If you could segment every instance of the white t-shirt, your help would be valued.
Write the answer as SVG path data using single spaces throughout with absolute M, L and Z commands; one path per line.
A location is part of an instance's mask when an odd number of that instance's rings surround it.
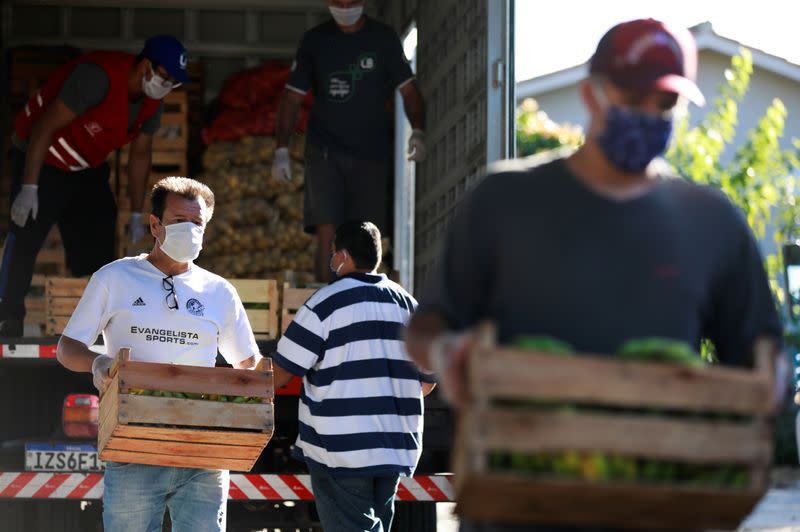
M 121 347 L 131 347 L 131 360 L 211 367 L 215 365 L 217 350 L 232 364 L 260 354 L 246 313 L 236 290 L 228 281 L 193 264 L 188 271 L 172 277 L 179 308 L 170 310 L 166 298 L 169 292 L 163 287 L 163 279 L 168 277 L 146 259 L 146 254 L 122 258 L 103 267 L 93 274 L 77 307 L 62 334 L 87 345 L 93 344 L 101 331 L 110 357 L 115 355 Z

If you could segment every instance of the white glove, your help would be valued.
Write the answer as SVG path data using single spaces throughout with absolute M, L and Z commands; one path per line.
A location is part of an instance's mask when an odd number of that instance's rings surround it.
M 129 226 L 129 241 L 131 245 L 135 245 L 141 241 L 145 234 L 145 227 L 142 223 L 142 212 L 132 212 L 130 217 Z
M 288 147 L 278 147 L 274 153 L 272 167 L 272 178 L 276 180 L 280 180 L 288 182 L 292 181 L 292 172 L 291 163 Z
M 468 402 L 469 393 L 466 376 L 466 360 L 470 349 L 476 340 L 474 333 L 467 332 L 458 334 L 446 332 L 432 340 L 429 349 L 429 357 L 431 368 L 436 376 L 444 399 L 453 406 L 458 407 L 464 406 Z
M 92 365 L 93 383 L 96 388 L 103 394 L 111 381 L 109 374 L 109 370 L 113 363 L 113 358 L 106 355 L 98 355 L 93 361 Z
M 10 213 L 12 221 L 19 226 L 23 228 L 26 224 L 30 213 L 34 221 L 38 213 L 38 185 L 34 184 L 23 184 L 21 190 L 12 204 Z
M 408 156 L 408 160 L 418 162 L 424 161 L 426 157 L 425 136 L 425 132 L 420 129 L 413 129 L 412 133 L 409 139 L 407 152 Z

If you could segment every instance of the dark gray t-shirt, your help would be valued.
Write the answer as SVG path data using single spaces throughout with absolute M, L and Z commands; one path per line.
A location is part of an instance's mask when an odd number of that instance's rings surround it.
M 356 33 L 343 33 L 332 19 L 307 31 L 302 38 L 288 82 L 289 88 L 304 92 L 312 90 L 314 97 L 307 133 L 310 142 L 349 154 L 355 157 L 373 160 L 388 160 L 391 152 L 390 142 L 392 122 L 386 105 L 396 88 L 413 77 L 397 34 L 388 26 L 368 17 L 362 28 Z
M 109 81 L 108 76 L 101 66 L 93 63 L 79 63 L 65 80 L 59 92 L 59 97 L 67 107 L 79 116 L 92 107 L 99 105 L 105 98 L 109 89 Z M 141 132 L 153 135 L 160 127 L 161 118 L 163 107 L 163 102 L 158 108 L 155 114 L 146 120 L 142 125 Z M 128 119 L 129 127 L 133 125 L 143 102 L 143 98 L 133 102 L 129 101 L 128 112 Z M 12 140 L 15 147 L 23 151 L 27 149 L 28 141 L 19 139 L 12 135 Z
M 613 353 L 628 339 L 639 337 L 665 337 L 685 341 L 697 348 L 703 336 L 713 341 L 723 364 L 749 364 L 754 340 L 761 335 L 782 338 L 782 329 L 756 243 L 743 216 L 721 193 L 675 178 L 664 179 L 639 198 L 619 202 L 597 194 L 570 172 L 563 159 L 557 158 L 529 168 L 517 161 L 518 168 L 490 175 L 468 196 L 450 228 L 438 268 L 420 298 L 420 311 L 439 311 L 455 330 L 467 328 L 487 318 L 497 322 L 500 342 L 508 342 L 520 334 L 549 335 L 572 344 L 580 352 Z

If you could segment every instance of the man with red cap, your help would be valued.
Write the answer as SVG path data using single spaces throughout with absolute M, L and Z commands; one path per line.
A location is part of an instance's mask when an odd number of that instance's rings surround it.
M 0 271 L 0 337 L 22 336 L 25 312 L 24 299 L 30 286 L 35 259 L 52 226 L 57 223 L 65 246 L 67 266 L 75 277 L 88 275 L 115 258 L 114 244 L 117 209 L 108 181 L 110 169 L 106 161 L 110 153 L 130 143 L 128 174 L 132 214 L 129 237 L 133 244 L 144 236 L 144 226 L 141 222 L 145 188 L 151 165 L 152 137 L 160 126 L 161 100 L 174 88 L 188 80 L 186 50 L 176 38 L 166 34 L 148 39 L 139 55 L 119 52 L 94 52 L 80 56 L 55 72 L 29 100 L 15 118 L 11 153 L 12 165 L 11 222 Z
M 580 87 L 580 96 L 590 116 L 585 144 L 572 154 L 550 154 L 526 160 L 501 163 L 464 201 L 446 236 L 438 270 L 420 295 L 420 306 L 410 322 L 406 347 L 421 367 L 435 370 L 446 395 L 457 409 L 468 398 L 465 364 L 467 350 L 475 338 L 472 328 L 485 319 L 496 323 L 500 344 L 522 335 L 548 335 L 569 343 L 579 352 L 614 354 L 630 338 L 663 337 L 688 343 L 698 350 L 703 337 L 712 340 L 722 364 L 752 365 L 755 340 L 766 336 L 779 346 L 782 330 L 757 245 L 744 217 L 722 193 L 672 176 L 664 164 L 651 164 L 668 146 L 676 111 L 684 97 L 701 106 L 705 101 L 695 82 L 697 53 L 692 34 L 651 19 L 620 23 L 603 36 L 590 63 L 589 78 Z M 489 523 L 462 522 L 462 531 L 547 530 L 551 528 Z

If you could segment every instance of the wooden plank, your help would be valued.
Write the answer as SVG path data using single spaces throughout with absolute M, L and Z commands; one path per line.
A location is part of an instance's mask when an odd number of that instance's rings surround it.
M 681 420 L 646 416 L 641 414 L 621 415 L 594 413 L 569 413 L 503 410 L 498 408 L 492 408 L 476 415 L 472 423 L 481 430 L 472 435 L 478 440 L 476 451 L 481 453 L 491 450 L 517 451 L 530 453 L 565 451 L 604 452 L 618 455 L 698 463 L 744 464 L 755 463 L 767 466 L 770 462 L 773 450 L 770 431 L 754 424 L 699 420 Z
M 245 311 L 254 333 L 267 333 L 270 331 L 271 321 L 271 314 L 269 310 L 255 309 L 246 309 Z
M 114 432 L 114 436 L 129 438 L 148 439 L 159 441 L 172 441 L 177 440 L 198 443 L 215 443 L 224 442 L 231 446 L 237 446 L 254 447 L 266 445 L 272 432 L 254 432 L 194 429 L 188 428 L 171 428 L 130 425 L 118 425 Z
M 52 277 L 47 277 L 46 288 L 48 297 L 81 297 L 88 283 L 88 279 L 78 278 Z
M 57 317 L 48 316 L 47 321 L 45 325 L 47 333 L 51 335 L 58 335 L 62 334 L 70 318 L 66 316 L 55 316 Z
M 230 279 L 231 283 L 237 291 L 243 303 L 274 303 L 274 300 L 271 298 L 270 287 L 275 285 L 276 281 L 272 279 Z
M 737 528 L 763 495 L 763 491 L 711 489 L 615 483 L 594 483 L 573 481 L 533 480 L 511 475 L 472 475 L 466 480 L 464 489 L 459 492 L 456 512 L 463 517 L 478 520 L 561 525 L 585 527 L 611 527 L 624 530 L 679 530 L 684 531 L 710 529 L 732 530 Z
M 55 248 L 53 249 L 41 249 L 38 254 L 36 260 L 37 263 L 65 263 L 65 252 L 63 248 Z
M 296 310 L 302 307 L 305 303 L 316 291 L 316 289 L 304 288 L 294 288 L 284 285 L 283 296 L 283 309 Z
M 81 297 L 47 297 L 47 306 L 48 314 L 53 317 L 58 316 L 65 316 L 70 317 L 75 310 Z
M 102 459 L 102 452 L 113 433 L 118 423 L 119 403 L 119 379 L 115 376 L 104 394 L 102 394 L 100 402 L 98 437 L 98 450 L 101 454 Z
M 212 368 L 170 364 L 127 361 L 119 365 L 122 381 L 121 386 L 126 389 L 133 388 L 152 389 L 164 391 L 171 391 L 244 396 L 255 396 L 269 399 L 274 398 L 273 373 L 229 368 Z
M 146 423 L 188 426 L 219 427 L 260 430 L 273 429 L 273 407 L 272 403 L 252 404 L 240 404 L 209 401 L 122 394 L 120 398 L 119 415 L 120 423 Z
M 255 447 L 226 445 L 225 443 L 208 444 L 204 443 L 182 442 L 177 440 L 166 441 L 112 437 L 106 446 L 105 450 L 115 450 L 150 453 L 155 454 L 190 456 L 225 459 L 229 458 L 245 460 L 257 460 L 263 448 L 262 446 Z
M 471 354 L 470 370 L 472 386 L 482 388 L 488 396 L 523 399 L 556 400 L 566 402 L 578 402 L 699 411 L 728 412 L 745 414 L 768 413 L 772 406 L 768 379 L 751 371 L 721 367 L 691 368 L 676 365 L 621 361 L 589 356 L 561 357 L 531 351 L 496 349 L 489 354 L 477 351 Z
M 115 461 L 175 467 L 181 467 L 205 469 L 224 469 L 232 471 L 250 471 L 255 462 L 254 460 L 223 459 L 217 458 L 192 457 L 125 451 L 108 449 L 104 453 L 102 459 Z
M 28 296 L 25 299 L 26 316 L 31 313 L 36 311 L 40 311 L 44 312 L 47 306 L 45 298 L 41 297 Z

